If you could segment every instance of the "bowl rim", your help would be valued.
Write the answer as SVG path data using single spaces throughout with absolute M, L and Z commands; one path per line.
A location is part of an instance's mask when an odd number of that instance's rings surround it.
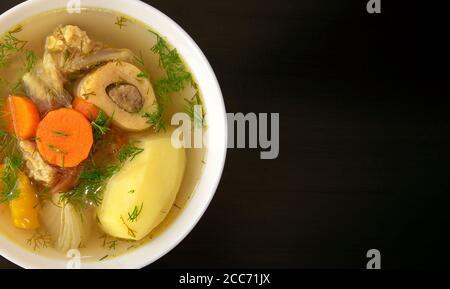
M 208 207 L 218 187 L 225 164 L 227 149 L 227 116 L 221 90 L 214 71 L 203 53 L 195 42 L 176 22 L 154 7 L 138 0 L 82 0 L 82 7 L 102 9 L 126 15 L 143 23 L 167 38 L 169 43 L 174 46 L 183 58 L 195 77 L 202 93 L 208 119 L 206 162 L 196 188 L 186 206 L 171 224 L 155 239 L 130 252 L 102 261 L 93 261 L 82 263 L 82 268 L 141 268 L 148 265 L 162 257 L 178 245 L 191 231 L 196 225 Z M 66 268 L 69 259 L 56 259 L 34 253 L 0 235 L 0 255 L 12 262 L 24 268 Z M 0 15 L 0 34 L 34 16 L 57 9 L 66 8 L 59 0 L 28 0 L 13 7 Z

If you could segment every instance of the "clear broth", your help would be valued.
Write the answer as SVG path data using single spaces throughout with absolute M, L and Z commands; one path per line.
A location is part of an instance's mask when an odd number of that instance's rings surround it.
M 69 24 L 78 26 L 87 32 L 90 38 L 107 44 L 116 48 L 128 48 L 138 55 L 141 51 L 153 83 L 164 76 L 164 71 L 159 65 L 159 56 L 149 50 L 156 42 L 156 36 L 147 30 L 156 31 L 129 17 L 116 12 L 90 8 L 84 8 L 81 13 L 69 13 L 65 10 L 56 10 L 35 16 L 21 23 L 23 30 L 16 34 L 17 38 L 28 41 L 25 49 L 32 49 L 40 58 L 43 53 L 45 38 L 52 33 L 56 26 Z M 141 241 L 131 241 L 121 240 L 104 235 L 96 226 L 91 234 L 90 240 L 79 249 L 83 261 L 95 261 L 120 255 L 139 247 L 155 238 L 168 227 L 179 214 L 190 198 L 195 189 L 202 172 L 205 161 L 205 149 L 193 149 L 186 149 L 187 162 L 184 177 L 174 205 L 163 222 Z M 0 204 L 0 234 L 29 250 L 52 258 L 65 258 L 66 252 L 61 252 L 51 247 L 34 246 L 35 242 L 31 239 L 36 233 L 15 228 L 10 220 L 9 209 L 6 204 Z M 8 67 L 0 69 L 0 77 L 11 83 L 16 82 L 21 76 L 20 70 L 23 66 L 23 61 L 20 55 L 12 58 Z M 167 115 L 168 120 L 173 113 L 183 111 L 184 98 L 190 98 L 195 94 L 195 90 L 188 86 L 183 92 L 171 94 L 171 102 Z M 127 18 L 126 26 L 120 28 L 116 23 L 121 15 Z M 8 89 L 2 85 L 0 89 L 0 98 L 9 95 Z M 155 133 L 149 130 L 148 134 Z

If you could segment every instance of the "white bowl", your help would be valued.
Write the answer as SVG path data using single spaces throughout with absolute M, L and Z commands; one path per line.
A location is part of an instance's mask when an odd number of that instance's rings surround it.
M 129 253 L 101 262 L 87 262 L 82 264 L 82 268 L 141 268 L 153 262 L 167 253 L 186 237 L 199 220 L 208 206 L 214 194 L 220 180 L 225 161 L 227 144 L 227 126 L 225 109 L 222 94 L 213 70 L 204 55 L 196 44 L 183 29 L 168 17 L 156 9 L 142 2 L 135 0 L 81 0 L 82 7 L 93 7 L 116 11 L 129 16 L 146 24 L 167 38 L 183 57 L 194 75 L 202 92 L 208 116 L 207 153 L 207 162 L 197 187 L 191 199 L 181 213 L 165 231 L 152 241 Z M 9 260 L 24 268 L 66 268 L 68 259 L 53 259 L 35 254 L 12 242 L 0 235 L 0 254 Z M 29 0 L 14 7 L 0 16 L 0 34 L 32 16 L 48 11 L 64 7 L 68 1 L 54 0 Z

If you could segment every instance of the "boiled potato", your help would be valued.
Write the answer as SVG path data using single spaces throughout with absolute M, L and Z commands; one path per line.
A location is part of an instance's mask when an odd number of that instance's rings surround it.
M 172 146 L 170 134 L 149 136 L 139 139 L 136 145 L 144 150 L 132 160 L 126 162 L 120 171 L 110 179 L 106 187 L 102 203 L 97 212 L 100 225 L 104 232 L 112 236 L 125 239 L 140 240 L 156 227 L 166 216 L 173 204 L 183 177 L 186 159 L 184 148 L 177 149 Z

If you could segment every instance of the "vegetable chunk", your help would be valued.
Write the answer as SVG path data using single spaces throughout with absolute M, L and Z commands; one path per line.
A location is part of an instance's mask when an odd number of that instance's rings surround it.
M 39 228 L 38 207 L 39 201 L 34 189 L 30 181 L 26 175 L 19 171 L 18 176 L 17 183 L 18 197 L 14 199 L 9 202 L 9 206 L 11 215 L 11 219 L 14 226 L 21 229 L 35 229 Z M 3 171 L 3 165 L 0 165 L 0 171 Z
M 97 210 L 97 214 L 101 228 L 109 235 L 125 239 L 140 240 L 156 227 L 166 216 L 173 204 L 183 178 L 186 160 L 184 148 L 177 149 L 172 146 L 170 134 L 164 135 L 151 135 L 139 140 L 136 145 L 144 150 L 133 159 L 128 161 L 117 174 L 110 179 L 106 188 L 101 206 Z
M 10 114 L 13 126 L 12 126 L 17 137 L 21 139 L 29 139 L 35 136 L 36 132 L 40 119 L 39 112 L 37 108 L 31 100 L 25 97 L 19 96 L 9 96 L 7 100 L 7 107 L 6 109 Z
M 73 109 L 65 108 L 60 109 L 49 112 L 41 122 L 38 127 L 37 134 L 37 146 L 40 153 L 47 162 L 54 165 L 62 167 L 74 167 L 87 158 L 91 149 L 93 142 L 93 137 L 92 128 L 90 123 L 83 114 Z

